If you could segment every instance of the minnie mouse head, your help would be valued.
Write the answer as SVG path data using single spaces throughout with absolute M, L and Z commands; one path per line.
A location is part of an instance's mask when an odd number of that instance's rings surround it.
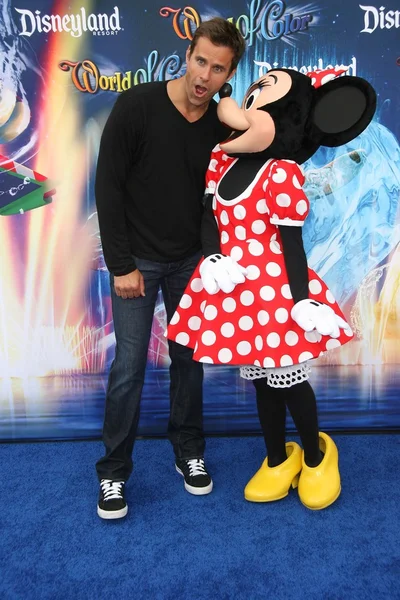
M 313 72 L 305 75 L 291 69 L 273 69 L 249 86 L 240 109 L 230 96 L 232 88 L 228 83 L 219 91 L 221 99 L 218 108 L 218 115 L 221 121 L 234 130 L 231 136 L 220 146 L 227 154 L 240 157 L 287 159 L 293 160 L 300 164 L 312 156 L 320 146 L 336 147 L 346 143 L 358 136 L 368 125 L 372 119 L 376 108 L 376 95 L 371 85 L 362 78 L 351 76 L 336 77 L 346 71 L 333 69 Z

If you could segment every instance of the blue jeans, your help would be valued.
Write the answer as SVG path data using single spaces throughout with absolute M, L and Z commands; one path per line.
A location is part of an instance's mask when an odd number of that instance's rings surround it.
M 161 285 L 168 322 L 172 317 L 194 270 L 202 255 L 198 253 L 191 258 L 169 263 L 159 263 L 135 257 L 136 263 L 144 278 L 146 296 L 130 299 L 123 299 L 117 296 L 114 289 L 113 276 L 110 277 L 113 317 L 116 340 L 115 357 L 110 370 L 106 398 L 103 438 L 106 452 L 104 457 L 97 462 L 96 467 L 99 479 L 128 480 L 133 468 L 132 455 L 140 413 L 140 403 L 145 373 L 152 322 L 159 289 Z M 170 416 L 168 426 L 168 435 L 177 458 L 198 458 L 204 455 L 205 443 L 203 429 L 203 399 L 202 394 L 203 366 L 192 359 L 193 350 L 168 340 L 170 361 Z

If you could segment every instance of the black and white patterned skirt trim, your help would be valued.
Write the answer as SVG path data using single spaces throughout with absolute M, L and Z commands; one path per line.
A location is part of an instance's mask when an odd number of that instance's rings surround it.
M 267 384 L 272 387 L 290 387 L 309 379 L 309 374 L 311 370 L 308 361 L 303 363 L 284 367 L 268 368 L 259 367 L 254 365 L 240 366 L 240 376 L 245 379 L 252 380 L 263 378 L 267 379 Z

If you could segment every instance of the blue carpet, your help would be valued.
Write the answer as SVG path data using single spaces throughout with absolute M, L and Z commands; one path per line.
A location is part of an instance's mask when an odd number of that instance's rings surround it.
M 207 462 L 214 479 L 214 492 L 207 497 L 194 497 L 184 491 L 182 478 L 174 470 L 172 450 L 167 440 L 138 440 L 135 449 L 136 470 L 126 490 L 130 509 L 126 520 L 105 523 L 96 516 L 97 485 L 94 462 L 102 453 L 101 442 L 62 442 L 0 445 L 2 475 L 1 479 L 0 596 L 2 600 L 159 599 L 245 599 L 298 600 L 399 599 L 400 557 L 400 470 L 399 435 L 381 435 L 333 436 L 339 447 L 343 490 L 338 502 L 324 511 L 313 513 L 302 506 L 295 491 L 282 501 L 271 504 L 251 504 L 243 500 L 243 488 L 262 461 L 263 443 L 261 437 L 208 439 Z

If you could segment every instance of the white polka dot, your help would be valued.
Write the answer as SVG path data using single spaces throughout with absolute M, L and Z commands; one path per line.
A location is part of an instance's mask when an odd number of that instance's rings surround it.
M 289 315 L 288 311 L 284 308 L 280 308 L 276 310 L 275 314 L 275 318 L 278 323 L 283 323 L 287 322 Z
M 299 356 L 299 363 L 309 360 L 313 358 L 313 354 L 311 352 L 307 352 L 306 350 L 306 352 L 302 352 Z
M 204 363 L 213 364 L 213 362 L 214 362 L 212 358 L 207 356 L 201 357 L 203 358 L 198 359 L 198 361 Z
M 226 322 L 228 323 L 224 323 L 221 327 L 221 334 L 225 337 L 229 338 L 233 336 L 235 332 L 235 328 L 232 323 Z
M 299 337 L 297 333 L 291 330 L 285 334 L 285 341 L 288 346 L 294 346 L 298 343 L 299 339 Z
M 203 286 L 201 278 L 194 278 L 191 283 L 190 288 L 191 286 L 192 291 L 197 292 L 199 292 L 203 290 Z
M 232 248 L 230 252 L 230 255 L 233 260 L 240 261 L 243 255 L 243 250 L 238 246 L 236 246 Z
M 191 330 L 196 330 L 200 329 L 201 324 L 201 320 L 200 318 L 196 316 L 192 316 L 188 321 L 188 325 Z
M 228 242 L 229 240 L 229 236 L 227 232 L 226 231 L 222 231 L 221 234 L 221 244 L 224 244 Z
M 186 346 L 189 342 L 190 339 L 188 334 L 184 332 L 180 332 L 176 337 L 176 342 L 182 345 Z
M 343 330 L 346 336 L 351 337 L 353 336 L 352 328 L 348 327 Z
M 295 188 L 300 189 L 302 187 L 296 175 L 293 175 L 292 181 Z
M 241 240 L 245 240 L 246 236 L 246 231 L 244 227 L 242 226 L 239 226 L 235 227 L 235 235 L 237 239 Z
M 309 289 L 312 294 L 319 294 L 322 290 L 322 286 L 320 282 L 318 280 L 314 279 L 309 282 Z
M 216 169 L 218 162 L 216 159 L 211 159 L 209 165 L 208 169 L 213 172 L 216 172 Z
M 236 205 L 234 208 L 234 214 L 237 219 L 242 220 L 246 217 L 246 209 L 241 205 Z
M 263 310 L 262 310 L 258 312 L 257 317 L 259 324 L 263 326 L 267 324 L 269 321 L 269 314 L 267 311 Z
M 210 180 L 207 185 L 207 193 L 214 193 L 214 192 L 216 188 L 216 182 L 214 180 Z
M 327 290 L 326 293 L 326 297 L 327 301 L 331 304 L 333 304 L 335 303 L 335 299 L 333 295 L 330 290 Z
M 196 341 L 194 349 L 194 353 L 197 351 L 198 347 L 198 341 Z
M 284 298 L 287 299 L 292 299 L 292 296 L 289 284 L 284 284 L 281 289 L 281 293 Z
M 279 243 L 276 241 L 271 241 L 269 246 L 272 253 L 277 254 L 282 254 L 281 248 Z
M 226 312 L 231 313 L 235 311 L 236 307 L 236 302 L 233 298 L 227 297 L 229 298 L 225 298 L 222 303 L 222 307 Z
M 212 203 L 212 207 L 214 211 L 216 210 L 217 202 L 217 200 L 215 196 L 214 195 Z
M 275 295 L 275 291 L 273 287 L 266 285 L 268 286 L 263 286 L 260 290 L 260 295 L 263 300 L 269 301 L 274 299 Z
M 188 294 L 184 294 L 181 299 L 180 303 L 180 307 L 184 309 L 185 309 L 190 307 L 192 303 L 192 298 Z
M 288 355 L 283 355 L 280 360 L 280 365 L 283 367 L 293 365 L 293 361 L 291 357 Z
M 272 348 L 276 348 L 279 346 L 280 342 L 280 337 L 278 334 L 278 333 L 273 332 L 269 334 L 266 339 L 267 345 Z
M 262 350 L 263 344 L 263 339 L 261 335 L 257 335 L 255 339 L 255 345 L 257 350 Z
M 257 359 L 255 360 L 254 361 L 254 365 L 257 366 L 261 367 L 261 364 L 259 360 Z
M 266 272 L 272 277 L 278 277 L 281 273 L 281 268 L 277 263 L 271 262 L 266 265 Z
M 217 316 L 218 312 L 216 307 L 212 305 L 208 305 L 205 310 L 204 313 L 204 315 L 205 319 L 210 320 L 214 320 Z
M 253 304 L 254 300 L 254 295 L 251 291 L 245 290 L 247 291 L 242 292 L 240 296 L 240 302 L 245 306 L 249 306 Z
M 269 357 L 265 357 L 263 361 L 263 367 L 266 368 L 273 368 L 275 367 L 275 363 L 273 359 Z
M 247 275 L 246 278 L 250 280 L 255 280 L 259 278 L 260 274 L 260 269 L 255 265 L 250 265 L 246 267 L 247 271 Z
M 287 179 L 287 175 L 285 170 L 281 168 L 277 168 L 275 173 L 273 174 L 272 179 L 275 183 L 282 183 Z
M 304 333 L 304 336 L 307 341 L 311 343 L 319 343 L 322 337 L 320 333 L 319 333 L 315 330 L 312 331 Z
M 180 316 L 178 312 L 175 312 L 170 322 L 170 325 L 174 325 L 178 323 L 180 319 Z
M 331 350 L 335 348 L 340 347 L 341 345 L 340 341 L 336 339 L 329 339 L 326 344 L 326 348 L 327 350 Z
M 297 203 L 296 208 L 296 212 L 300 215 L 302 216 L 303 215 L 307 212 L 307 204 L 305 200 L 301 200 Z
M 242 341 L 238 343 L 236 348 L 239 355 L 244 356 L 248 355 L 251 351 L 251 345 L 249 342 L 245 341 Z
M 255 240 L 251 240 L 249 244 L 248 249 L 251 255 L 256 256 L 261 256 L 264 252 L 264 246 L 259 242 Z
M 232 358 L 232 354 L 231 350 L 227 348 L 222 348 L 218 353 L 218 358 L 221 363 L 229 363 Z
M 223 225 L 227 225 L 229 222 L 229 218 L 227 212 L 224 210 L 222 210 L 220 216 L 220 220 Z
M 259 214 L 264 214 L 268 212 L 268 210 L 265 199 L 261 199 L 263 200 L 259 200 L 256 205 L 256 209 Z
M 201 302 L 200 307 L 201 312 L 204 313 L 204 312 L 207 302 L 206 300 L 205 300 Z
M 289 195 L 285 193 L 282 193 L 277 195 L 276 200 L 277 205 L 281 207 L 286 207 L 290 206 L 291 202 L 291 199 Z
M 323 85 L 334 79 L 335 75 L 331 73 L 331 74 L 324 75 L 321 79 L 321 85 Z
M 251 230 L 256 234 L 262 234 L 264 233 L 266 229 L 266 225 L 264 221 L 260 220 L 257 220 L 252 223 Z
M 253 320 L 248 316 L 244 316 L 239 319 L 239 327 L 244 331 L 249 331 L 253 326 Z
M 208 330 L 203 333 L 201 338 L 204 345 L 209 346 L 213 345 L 215 343 L 216 339 L 216 335 L 213 331 L 209 330 Z

